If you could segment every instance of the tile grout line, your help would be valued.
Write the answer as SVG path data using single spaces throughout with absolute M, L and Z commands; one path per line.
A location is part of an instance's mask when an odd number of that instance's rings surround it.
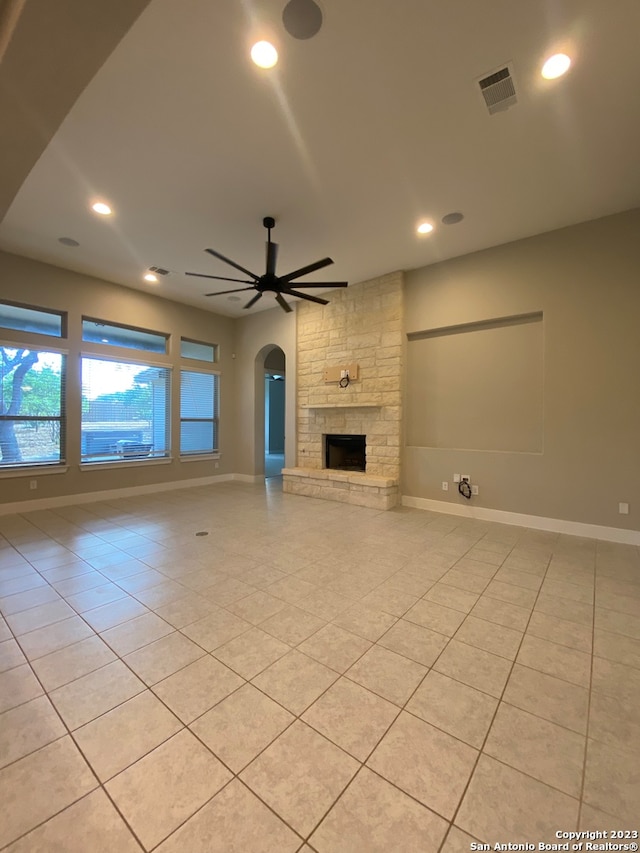
M 499 709 L 515 666 L 518 655 L 526 634 L 526 629 L 530 621 L 537 601 L 540 594 L 540 590 L 538 590 L 523 634 L 502 690 L 495 709 L 481 745 L 474 765 L 457 805 L 451 820 L 451 826 L 455 826 L 455 822 L 477 768 L 480 758 L 484 753 L 485 746 L 495 721 Z M 548 570 L 552 558 L 548 558 L 547 565 L 543 578 L 543 582 Z M 517 771 L 517 768 L 510 768 Z
M 346 673 L 348 670 L 343 673 L 339 674 L 338 678 L 330 685 L 315 699 L 301 713 L 296 719 L 309 726 L 321 736 L 326 739 L 336 747 L 360 763 L 360 765 L 352 777 L 336 798 L 331 803 L 326 811 L 319 819 L 308 834 L 306 840 L 309 844 L 309 839 L 319 827 L 329 814 L 334 808 L 365 767 L 371 772 L 376 772 L 366 765 L 366 763 L 387 733 L 403 711 L 404 706 L 396 706 L 398 710 L 395 716 L 386 728 L 368 754 L 364 761 L 354 757 L 343 747 L 336 743 L 326 734 L 315 729 L 312 724 L 302 719 L 302 715 L 329 691 L 340 678 L 346 678 L 351 681 Z M 401 617 L 396 617 L 396 621 L 376 640 L 370 648 L 366 650 L 351 664 L 349 668 L 368 653 L 373 646 L 377 644 L 378 640 L 382 638 L 399 621 Z M 433 811 L 417 800 L 404 792 L 393 783 L 383 777 L 379 777 L 384 779 L 384 781 L 391 785 L 404 794 L 415 800 L 421 807 L 426 808 L 430 811 Z M 351 682 L 354 683 L 359 687 L 367 690 L 370 688 L 365 688 L 357 682 Z M 427 668 L 427 672 L 420 681 L 421 684 L 430 669 Z M 377 695 L 375 691 L 369 691 Z M 408 702 L 411 697 L 409 697 L 405 703 Z M 384 699 L 386 697 L 379 697 Z M 419 685 L 415 689 L 417 690 Z M 387 698 L 385 701 L 389 701 Z
M 598 558 L 598 547 L 596 542 L 594 558 L 594 581 L 593 604 L 593 616 L 591 646 L 591 654 L 589 676 L 589 687 L 587 703 L 587 714 L 581 785 L 579 801 L 577 829 L 580 827 L 584 802 L 584 797 L 586 782 L 587 764 L 589 748 L 589 732 L 591 725 L 591 706 L 593 686 L 593 674 L 595 654 L 596 649 L 595 644 L 595 632 L 596 628 L 595 624 L 596 612 L 596 589 Z
M 191 735 L 199 741 L 205 749 L 215 757 L 232 775 L 228 782 L 217 791 L 203 804 L 193 813 L 186 818 L 183 822 L 173 829 L 171 833 L 165 838 L 161 840 L 158 844 L 164 843 L 169 838 L 176 832 L 189 820 L 214 798 L 229 784 L 237 778 L 254 796 L 259 796 L 254 792 L 239 778 L 239 774 L 235 773 L 231 768 L 226 765 L 222 759 L 205 743 L 202 740 L 196 732 L 192 731 L 190 727 L 191 723 L 185 724 L 159 696 L 153 691 L 152 686 L 148 685 L 140 679 L 143 684 L 145 689 L 135 696 L 142 695 L 146 692 L 150 692 L 170 713 L 178 719 L 181 724 L 181 727 L 179 731 L 174 733 L 166 738 L 142 756 L 140 756 L 130 764 L 123 768 L 111 778 L 114 778 L 122 772 L 133 766 L 139 761 L 152 753 L 159 747 L 168 742 L 173 737 L 183 731 L 189 731 Z M 103 790 L 104 793 L 112 804 L 123 821 L 133 835 L 136 841 L 144 851 L 146 849 L 137 835 L 126 819 L 115 801 L 110 795 L 106 788 L 106 783 L 102 782 L 74 736 L 74 730 L 70 729 L 55 705 L 51 700 L 48 691 L 44 691 L 44 687 L 31 666 L 32 673 L 38 681 L 44 692 L 44 694 L 66 730 L 66 735 L 61 735 L 61 738 L 55 738 L 58 740 L 66 736 L 70 736 L 73 742 L 98 783 L 98 787 Z M 26 836 L 30 832 L 42 825 L 52 818 L 55 817 L 68 809 L 97 789 L 95 787 L 92 791 L 82 797 L 75 800 L 55 814 L 50 816 L 44 821 L 31 828 L 26 832 L 22 834 L 19 838 Z M 99 715 L 91 720 L 87 721 L 84 725 L 91 723 L 103 716 L 104 716 L 117 708 L 122 706 L 135 697 L 129 697 L 129 698 Z M 266 803 L 262 799 L 261 801 L 266 807 L 284 823 L 300 838 L 303 837 L 292 827 Z M 117 660 L 120 660 L 138 679 L 139 677 L 118 654 Z M 276 737 L 278 737 L 298 719 L 298 717 L 294 717 L 290 724 Z M 209 709 L 203 713 L 206 713 L 218 704 L 219 704 L 230 695 L 235 691 L 223 698 L 210 709 Z M 271 741 L 257 754 L 259 755 L 269 747 L 273 741 Z M 29 754 L 34 754 L 44 747 L 41 747 Z M 18 838 L 10 840 L 9 844 L 14 843 Z M 181 668 L 184 669 L 191 664 L 188 664 Z M 243 685 L 241 685 L 235 690 L 239 690 Z M 203 656 L 211 654 L 205 651 L 205 655 Z M 245 680 L 245 684 L 251 683 Z M 97 631 L 94 636 L 98 636 Z M 258 756 L 254 756 L 253 761 Z M 99 667 L 98 669 L 105 668 L 103 667 Z M 92 671 L 93 672 L 97 671 L 97 669 Z M 176 672 L 182 671 L 181 670 L 177 670 Z M 107 782 L 112 780 L 110 778 Z M 83 675 L 78 678 L 84 677 Z M 78 729 L 83 727 L 79 726 Z M 47 746 L 48 744 L 43 745 Z
M 62 809 L 47 818 L 18 837 L 11 840 L 10 844 L 27 835 L 32 831 L 45 823 L 52 818 L 62 813 L 67 810 L 86 796 L 88 796 L 96 790 L 100 788 L 111 803 L 141 849 L 145 849 L 137 834 L 130 825 L 109 793 L 78 743 L 72 731 L 58 709 L 52 701 L 49 694 L 45 689 L 36 672 L 31 668 L 33 676 L 38 682 L 51 706 L 58 717 L 66 733 L 56 740 L 69 736 L 82 758 L 82 759 L 97 783 L 97 787 L 90 791 L 86 794 L 74 800 Z M 35 754 L 42 749 L 46 748 L 46 744 L 28 755 Z
M 383 776 L 377 771 L 369 766 L 367 763 L 383 739 L 403 712 L 411 713 L 406 711 L 406 707 L 422 684 L 433 667 L 433 663 L 432 666 L 426 668 L 427 670 L 424 675 L 406 700 L 402 706 L 398 706 L 399 710 L 369 753 L 348 784 L 343 790 L 317 824 L 309 835 L 309 838 L 316 831 L 330 812 L 344 795 L 348 789 L 365 767 L 368 771 L 373 773 L 400 792 L 418 804 L 422 807 L 435 814 L 449 824 L 444 834 L 442 843 L 444 843 L 452 824 L 449 820 L 422 802 L 412 795 L 405 791 L 395 783 Z M 395 623 L 386 630 L 378 639 L 374 644 L 375 646 L 398 622 L 403 617 L 398 617 Z M 433 662 L 435 664 L 440 656 L 447 647 L 451 637 L 448 642 Z M 348 678 L 346 672 L 343 676 Z M 362 687 L 358 682 L 352 682 L 357 684 Z M 376 695 L 380 695 L 375 693 L 375 691 L 371 691 Z M 439 582 L 437 580 L 434 585 Z
M 338 672 L 337 680 L 336 678 L 333 683 L 334 685 L 335 683 L 335 681 L 338 680 L 343 677 L 347 677 L 347 678 L 349 677 L 345 675 L 345 673 Z M 394 573 L 390 575 L 384 580 L 382 580 L 378 586 L 379 586 L 385 583 L 389 578 L 393 577 L 393 574 L 397 573 L 398 572 L 394 572 Z M 394 720 L 398 718 L 396 717 L 401 713 L 403 709 L 407 709 L 405 707 L 408 701 L 410 701 L 410 699 L 408 699 L 406 703 L 405 701 L 405 706 L 403 706 L 398 713 L 394 719 Z M 214 656 L 213 651 L 215 651 L 215 649 L 211 652 L 207 652 L 206 648 L 205 651 L 204 649 L 205 654 L 213 656 L 215 660 L 215 654 Z M 290 605 L 292 604 L 289 602 L 285 602 L 285 606 L 297 606 L 297 604 Z M 152 687 L 147 687 L 149 686 L 145 685 L 146 689 L 151 692 L 153 693 Z M 306 708 L 305 710 L 301 712 L 301 714 L 295 719 L 300 719 L 301 715 L 302 714 L 306 712 Z M 125 592 L 128 596 L 134 598 L 134 597 L 131 593 L 127 593 L 126 589 Z M 396 622 L 395 620 L 394 625 L 397 624 L 398 620 L 403 617 L 401 617 L 396 617 Z M 427 672 L 423 678 L 420 683 L 422 683 L 422 682 L 428 673 L 429 669 L 430 668 L 427 668 Z M 95 636 L 99 636 L 98 632 L 94 631 L 96 630 L 94 628 L 93 631 Z M 148 608 L 148 612 L 152 612 L 155 613 L 155 612 L 152 608 Z M 263 624 L 261 623 L 260 623 L 257 625 L 252 625 L 252 627 L 259 628 L 259 625 L 259 624 Z M 293 648 L 297 648 L 297 645 L 301 645 L 299 644 L 305 641 L 303 640 L 295 646 L 293 646 Z M 324 692 L 325 692 L 330 689 L 332 685 L 328 686 Z M 361 599 L 365 596 L 359 596 L 361 597 L 357 600 L 360 602 L 363 600 Z M 180 629 L 175 629 L 175 625 L 174 627 L 173 625 L 170 627 L 174 628 L 176 631 L 180 632 Z M 434 581 L 434 584 L 432 584 L 432 586 L 440 582 L 441 581 Z M 195 593 L 193 594 L 198 594 L 197 591 L 191 591 L 191 590 L 189 591 Z M 452 638 L 449 638 L 447 642 L 447 646 L 448 644 Z M 406 560 L 403 565 L 406 565 L 408 561 L 409 560 Z M 317 699 L 316 699 L 310 704 L 313 705 L 316 700 L 317 702 Z M 377 748 L 377 744 L 373 749 L 372 752 Z M 119 623 L 122 624 L 126 624 L 126 621 L 131 621 L 129 620 L 125 620 L 125 623 Z M 118 654 L 118 659 L 122 660 L 122 659 Z M 317 698 L 321 698 L 322 695 L 325 695 L 323 694 L 319 694 L 321 695 Z M 114 583 L 118 586 L 117 582 L 111 581 Z M 376 644 L 378 643 L 379 639 L 382 639 L 380 638 L 377 639 Z M 361 656 L 367 653 L 365 652 L 367 651 L 363 652 Z M 220 702 L 224 701 L 224 698 L 220 700 Z M 310 725 L 305 721 L 301 721 L 304 722 L 308 725 Z M 175 579 L 170 577 L 171 581 Z M 326 735 L 321 735 L 322 737 L 326 737 Z M 514 662 L 512 665 L 512 669 L 515 662 L 514 660 Z M 331 743 L 330 738 L 327 738 Z M 79 614 L 81 617 L 82 619 L 82 614 Z M 499 568 L 495 571 L 497 572 L 499 569 Z M 406 614 L 406 610 L 404 615 L 403 613 L 403 616 Z M 389 630 L 393 626 L 390 626 Z M 592 661 L 593 659 L 593 653 L 592 655 Z M 191 664 L 189 664 L 184 665 L 187 666 Z M 186 667 L 182 667 L 183 670 Z M 384 733 L 383 735 L 380 737 L 384 737 Z M 359 773 L 360 771 L 361 770 L 356 771 Z M 507 558 L 504 558 L 503 561 L 504 563 L 504 560 Z M 179 579 L 177 582 L 180 583 Z M 112 580 L 108 578 L 107 580 Z M 469 614 L 467 613 L 466 615 L 468 616 Z M 28 660 L 27 662 L 30 664 L 30 663 Z M 341 749 L 343 748 L 339 747 L 337 747 Z M 512 545 L 512 551 L 514 546 L 513 547 Z M 490 565 L 494 565 L 492 564 L 487 564 Z M 396 570 L 399 571 L 400 571 L 400 569 Z M 364 763 L 361 765 L 364 766 Z M 96 569 L 96 571 L 100 571 L 98 570 Z M 376 588 L 378 587 L 374 587 L 374 589 Z M 154 615 L 158 615 L 157 613 Z M 594 630 L 592 627 L 592 631 Z M 268 667 L 270 664 L 266 666 Z M 172 676 L 168 676 L 166 677 L 170 677 Z M 412 712 L 408 712 L 406 713 L 410 713 Z M 189 727 L 187 726 L 185 727 L 187 728 Z M 365 759 L 365 761 L 367 760 L 369 759 Z M 509 766 L 511 765 L 507 765 L 505 766 Z M 393 723 L 389 724 L 392 725 Z M 292 574 L 295 575 L 295 573 Z M 263 591 L 265 591 L 264 588 Z M 147 605 L 144 606 L 147 607 Z M 393 614 L 394 616 L 396 615 L 394 614 Z M 288 642 L 287 645 L 289 645 Z M 303 654 L 305 653 L 303 652 L 302 652 Z M 227 665 L 225 664 L 224 664 L 225 666 Z M 269 697 L 270 699 L 272 698 L 270 697 Z M 183 726 L 184 729 L 185 726 Z M 338 746 L 337 743 L 336 746 Z M 454 566 L 450 567 L 451 568 Z M 447 570 L 448 571 L 451 569 Z M 532 612 L 533 614 L 533 609 Z M 530 617 L 531 619 L 531 614 Z M 170 624 L 172 623 L 167 623 Z M 251 629 L 246 629 L 249 630 Z M 317 629 L 320 630 L 322 629 Z M 309 635 L 312 636 L 314 635 Z M 171 673 L 174 674 L 176 673 Z M 246 682 L 249 683 L 251 682 Z M 367 689 L 369 688 L 364 688 Z M 49 694 L 44 694 L 47 695 Z M 227 694 L 230 695 L 232 694 Z M 379 740 L 378 743 L 380 742 Z M 266 746 L 265 749 L 267 748 Z M 552 787 L 554 786 L 549 786 Z M 126 553 L 125 551 L 124 553 Z M 240 577 L 239 575 L 238 577 Z M 367 594 L 369 594 L 368 592 Z M 540 594 L 539 592 L 538 594 Z M 268 616 L 267 618 L 269 618 Z M 183 627 L 185 627 L 184 625 Z M 262 628 L 261 630 L 263 630 Z M 384 636 L 383 634 L 382 636 Z M 152 642 L 154 642 L 153 640 Z M 478 648 L 480 648 L 479 646 Z M 353 665 L 352 663 L 351 665 Z M 180 671 L 179 669 L 178 671 Z M 571 683 L 570 681 L 569 683 Z M 362 686 L 361 684 L 360 686 Z M 259 689 L 258 687 L 257 689 Z M 418 689 L 417 687 L 416 689 Z M 153 695 L 155 695 L 154 693 Z M 374 770 L 373 772 L 375 772 Z M 532 778 L 534 778 L 533 776 Z M 391 782 L 390 784 L 392 784 Z M 400 788 L 399 790 L 401 790 Z M 455 531 L 455 528 L 454 529 Z M 495 573 L 494 574 L 495 576 Z M 525 632 L 526 634 L 526 631 Z M 446 646 L 445 647 L 446 649 Z M 288 652 L 287 653 L 288 655 Z M 503 692 L 504 694 L 504 691 Z M 388 729 L 387 730 L 388 732 Z M 215 756 L 215 753 L 214 754 Z M 357 773 L 356 774 L 357 776 Z M 354 777 L 355 779 L 355 776 Z
M 448 839 L 452 829 L 454 826 L 456 817 L 460 808 L 472 779 L 475 773 L 483 748 L 496 716 L 498 708 L 500 707 L 500 699 L 498 699 L 497 705 L 480 748 L 472 769 L 470 773 L 467 781 L 459 798 L 458 803 L 449 822 L 449 826 L 439 847 L 440 852 L 443 848 Z M 487 588 L 504 563 L 513 552 L 516 545 L 514 544 L 508 553 L 489 580 L 485 589 Z M 433 663 L 430 671 L 433 671 L 433 668 L 452 640 L 465 622 L 463 621 L 447 643 L 436 659 Z M 503 694 L 507 686 L 510 675 L 510 673 L 506 680 L 503 690 Z M 515 657 L 510 672 L 511 673 L 515 664 Z M 524 639 L 524 632 L 523 637 Z

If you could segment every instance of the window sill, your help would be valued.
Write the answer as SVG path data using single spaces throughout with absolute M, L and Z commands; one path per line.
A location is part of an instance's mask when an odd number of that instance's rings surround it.
M 211 461 L 219 460 L 221 457 L 220 453 L 215 452 L 213 453 L 205 454 L 201 454 L 185 455 L 180 457 L 179 461 L 182 463 L 194 462 Z
M 0 468 L 0 479 L 20 477 L 39 477 L 45 475 L 63 474 L 67 473 L 69 466 L 65 465 L 58 466 L 38 465 L 26 465 L 21 467 L 11 468 Z
M 82 471 L 88 471 L 102 469 L 137 467 L 171 464 L 173 460 L 171 457 L 162 457 L 158 458 L 122 460 L 105 461 L 97 462 L 86 462 L 80 463 L 79 468 Z

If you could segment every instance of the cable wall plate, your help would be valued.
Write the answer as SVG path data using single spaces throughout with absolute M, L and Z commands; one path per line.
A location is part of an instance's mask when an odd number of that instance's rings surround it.
M 344 364 L 325 368 L 323 375 L 324 382 L 339 383 L 343 375 L 343 371 L 348 371 L 349 381 L 358 380 L 358 364 L 353 363 L 351 364 Z

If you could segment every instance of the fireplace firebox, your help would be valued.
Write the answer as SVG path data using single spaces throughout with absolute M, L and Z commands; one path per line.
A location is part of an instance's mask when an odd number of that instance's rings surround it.
M 332 435 L 326 434 L 325 439 L 325 468 L 349 471 L 366 472 L 366 435 Z

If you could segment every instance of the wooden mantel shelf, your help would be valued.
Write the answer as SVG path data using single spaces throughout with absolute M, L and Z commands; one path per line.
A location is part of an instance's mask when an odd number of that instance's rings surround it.
M 378 409 L 382 408 L 382 404 L 368 403 L 343 403 L 341 404 L 327 404 L 305 405 L 300 406 L 301 409 L 309 410 L 318 409 L 353 409 L 357 408 Z

